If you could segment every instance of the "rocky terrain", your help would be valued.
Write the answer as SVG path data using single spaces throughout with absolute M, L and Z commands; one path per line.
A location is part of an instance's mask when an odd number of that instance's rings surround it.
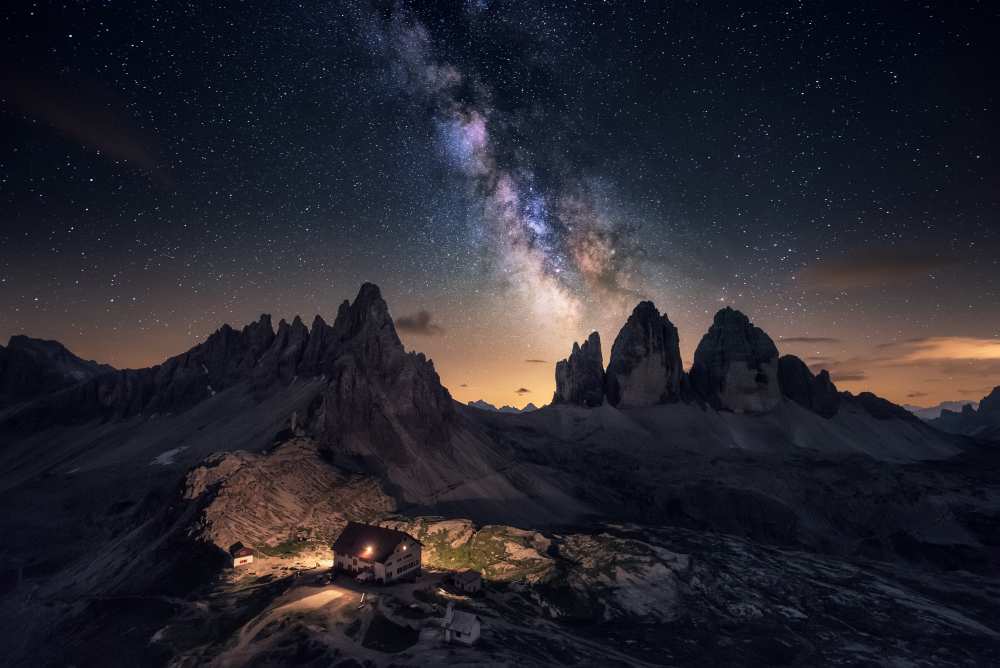
M 877 395 L 839 392 L 827 372 L 814 373 L 736 310 L 722 309 L 699 344 L 691 370 L 681 368 L 677 330 L 650 302 L 640 302 L 614 341 L 606 369 L 596 332 L 557 364 L 554 403 L 539 410 L 510 412 L 454 402 L 425 356 L 404 350 L 379 289 L 367 283 L 333 320 L 278 322 L 266 316 L 238 330 L 225 325 L 199 345 L 150 369 L 119 371 L 82 361 L 57 344 L 14 341 L 0 354 L 0 387 L 15 388 L 26 369 L 45 380 L 0 407 L 0 503 L 19 512 L 0 515 L 0 629 L 10 665 L 107 665 L 102 647 L 116 647 L 113 665 L 463 665 L 679 665 L 990 664 L 996 658 L 1000 535 L 1000 451 L 993 428 L 1000 406 L 997 390 L 973 409 L 928 423 Z M 410 532 L 424 543 L 425 576 L 413 584 L 370 591 L 352 581 L 329 581 L 330 542 L 348 520 L 378 522 Z M 475 611 L 485 622 L 483 641 L 473 650 L 442 646 L 438 619 L 448 600 Z M 448 572 L 469 567 L 484 573 L 486 591 L 480 598 L 456 598 L 445 589 Z M 236 573 L 226 570 L 225 549 L 238 541 L 256 551 L 254 567 Z
M 281 550 L 288 552 L 313 547 L 328 548 L 350 518 L 371 521 L 395 509 L 395 500 L 386 494 L 372 477 L 355 474 L 346 474 L 332 467 L 322 458 L 317 444 L 310 439 L 294 438 L 265 454 L 253 454 L 239 451 L 213 455 L 186 476 L 183 498 L 197 502 L 202 509 L 200 516 L 191 528 L 193 538 L 213 544 L 223 551 L 238 542 L 264 553 Z

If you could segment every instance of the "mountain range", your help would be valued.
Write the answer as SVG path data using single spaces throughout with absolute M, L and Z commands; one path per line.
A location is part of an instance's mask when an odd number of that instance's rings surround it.
M 535 404 L 530 402 L 520 409 L 514 406 L 506 405 L 498 407 L 483 400 L 475 400 L 467 403 L 468 406 L 482 410 L 494 412 L 507 413 L 513 414 L 531 412 L 539 409 Z
M 971 436 L 981 440 L 994 441 L 1000 440 L 1000 387 L 995 387 L 991 393 L 978 402 L 963 405 L 959 410 L 942 409 L 938 417 L 930 421 L 931 424 L 945 432 Z
M 922 419 L 927 420 L 932 420 L 940 417 L 941 413 L 946 410 L 956 412 L 960 412 L 964 406 L 968 405 L 975 409 L 979 406 L 979 401 L 943 401 L 936 405 L 927 407 L 908 404 L 903 404 L 903 407 Z
M 927 422 L 875 394 L 840 392 L 825 371 L 815 374 L 797 357 L 781 354 L 772 339 L 739 310 L 721 309 L 700 341 L 689 370 L 682 366 L 677 328 L 650 301 L 638 304 L 613 342 L 606 366 L 596 331 L 554 366 L 556 388 L 551 405 L 533 410 L 455 402 L 425 355 L 405 351 L 379 288 L 366 283 L 329 324 L 317 315 L 308 328 L 299 317 L 273 325 L 267 314 L 238 330 L 225 324 L 202 343 L 154 367 L 123 371 L 81 360 L 57 343 L 16 337 L 0 353 L 0 504 L 17 510 L 0 517 L 5 542 L 0 587 L 0 627 L 13 664 L 100 662 L 93 648 L 117 643 L 123 663 L 218 662 L 244 632 L 194 641 L 189 630 L 208 622 L 199 612 L 227 600 L 234 630 L 250 623 L 257 609 L 218 582 L 227 547 L 237 541 L 276 556 L 289 544 L 321 554 L 347 520 L 391 520 L 427 532 L 428 521 L 472 528 L 448 541 L 500 540 L 470 563 L 496 574 L 530 572 L 513 555 L 537 554 L 548 575 L 523 583 L 524 605 L 555 616 L 599 602 L 608 621 L 659 625 L 657 652 L 681 652 L 664 630 L 696 619 L 739 643 L 808 622 L 784 614 L 836 570 L 891 564 L 883 589 L 901 592 L 936 577 L 939 590 L 919 585 L 921 605 L 972 620 L 955 639 L 933 623 L 911 633 L 955 650 L 958 663 L 988 658 L 996 601 L 967 593 L 996 585 L 1000 508 L 999 387 L 975 408 Z M 738 613 L 724 614 L 719 573 L 736 567 L 738 555 L 753 554 L 764 582 L 793 562 L 802 576 L 799 593 L 771 591 L 752 627 Z M 857 614 L 876 606 L 885 618 L 851 621 L 863 629 L 824 651 L 798 632 L 783 638 L 803 657 L 858 661 L 865 633 L 900 634 L 891 624 L 893 606 L 908 606 L 902 593 L 876 599 L 874 590 L 854 590 Z M 677 575 L 675 596 L 635 604 L 637 582 L 680 567 L 664 550 L 683 549 L 685 559 L 723 569 L 700 575 L 716 589 L 704 590 L 688 575 Z M 580 551 L 587 544 L 611 564 L 626 542 L 629 555 L 661 555 L 621 561 L 614 577 L 583 568 Z M 534 650 L 496 646 L 494 660 L 546 665 Z M 919 658 L 921 643 L 898 635 L 891 654 L 901 661 Z M 593 656 L 621 658 L 610 635 Z M 136 616 L 136 599 L 160 601 Z M 135 631 L 131 639 L 117 638 L 125 619 Z M 695 634 L 708 652 L 714 636 Z M 817 611 L 803 618 L 826 629 Z M 189 629 L 162 641 L 165 629 Z

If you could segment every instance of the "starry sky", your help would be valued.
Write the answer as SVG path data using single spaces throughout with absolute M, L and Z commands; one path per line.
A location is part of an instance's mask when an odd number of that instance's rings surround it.
M 718 307 L 741 308 L 786 351 L 830 372 L 842 390 L 871 390 L 903 404 L 978 399 L 1000 381 L 1000 127 L 995 47 L 1000 11 L 995 3 L 829 2 L 348 2 L 132 3 L 18 2 L 0 9 L 0 137 L 0 338 L 19 333 L 60 340 L 80 355 L 128 368 L 156 363 L 197 343 L 224 322 L 240 326 L 259 315 L 327 317 L 366 280 L 381 285 L 406 346 L 429 354 L 455 398 L 521 405 L 551 399 L 554 363 L 594 329 L 602 334 L 606 360 L 618 329 L 638 300 L 651 299 L 678 325 L 686 364 Z

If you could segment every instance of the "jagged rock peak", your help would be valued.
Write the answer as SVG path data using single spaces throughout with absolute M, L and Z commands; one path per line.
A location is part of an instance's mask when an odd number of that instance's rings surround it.
M 677 330 L 664 312 L 662 316 L 651 301 L 643 301 L 637 305 L 614 341 L 605 378 L 605 395 L 612 405 L 624 407 L 631 406 L 646 406 L 674 401 L 680 398 L 683 371 L 679 348 L 679 338 Z
M 556 389 L 552 403 L 568 403 L 594 407 L 602 404 L 604 395 L 604 376 L 603 359 L 599 334 L 595 331 L 591 333 L 582 346 L 575 342 L 569 357 L 558 362 L 555 369 Z
M 783 355 L 778 360 L 778 378 L 783 395 L 810 410 L 826 418 L 832 418 L 839 409 L 840 395 L 827 370 L 821 370 L 816 376 L 803 361 L 794 355 Z
M 272 318 L 270 314 L 262 313 L 259 317 L 257 321 L 247 324 L 243 329 L 243 331 L 254 330 L 275 332 L 272 325 Z
M 451 396 L 442 385 L 432 363 L 421 354 L 407 354 L 400 342 L 386 304 L 376 285 L 365 283 L 353 303 L 341 306 L 334 328 L 336 354 L 331 364 L 324 364 L 324 372 L 328 378 L 312 427 L 325 447 L 339 453 L 350 451 L 360 452 L 373 447 L 382 461 L 415 462 L 410 450 L 414 443 L 445 443 L 454 409 Z
M 739 311 L 726 307 L 717 312 L 709 329 L 697 347 L 690 375 L 693 387 L 704 400 L 717 409 L 755 413 L 768 412 L 781 402 L 781 391 L 778 376 L 778 351 L 771 338 L 762 330 L 751 323 L 748 317 Z
M 990 393 L 980 401 L 978 412 L 983 415 L 996 413 L 996 414 L 1000 415 L 1000 386 L 996 386 Z
M 326 328 L 327 324 L 323 318 L 319 314 L 315 314 L 312 325 L 310 329 L 310 334 L 313 334 Z
M 366 361 L 377 366 L 393 361 L 404 354 L 404 349 L 395 329 L 388 307 L 381 295 L 380 289 L 372 283 L 363 283 L 353 304 L 345 302 L 340 307 L 334 327 L 341 341 L 355 340 L 365 349 L 364 356 Z

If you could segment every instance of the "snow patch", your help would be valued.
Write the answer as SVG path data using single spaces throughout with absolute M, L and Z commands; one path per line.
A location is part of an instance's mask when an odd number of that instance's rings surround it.
M 182 446 L 165 451 L 150 461 L 150 465 L 168 466 L 174 464 L 178 454 L 187 448 L 187 446 Z

